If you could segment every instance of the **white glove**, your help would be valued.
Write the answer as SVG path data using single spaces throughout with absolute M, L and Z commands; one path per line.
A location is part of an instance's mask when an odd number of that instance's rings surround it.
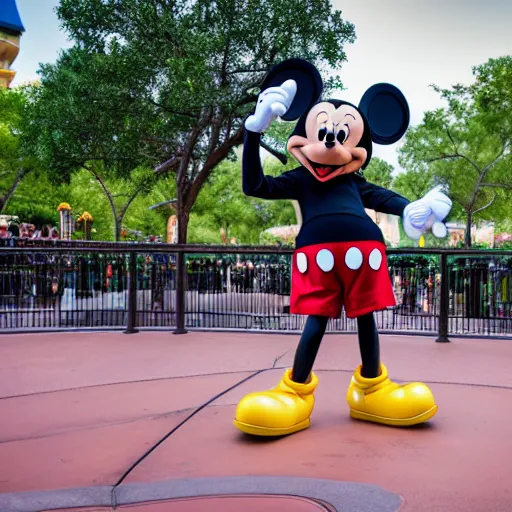
M 413 202 L 406 206 L 403 215 L 403 226 L 406 233 L 411 239 L 418 240 L 428 229 L 432 228 L 432 232 L 436 237 L 441 238 L 445 237 L 447 233 L 447 228 L 442 222 L 450 212 L 452 205 L 452 201 L 444 194 L 440 191 L 441 187 L 436 187 L 425 195 L 423 198 Z
M 279 87 L 272 87 L 265 90 L 259 95 L 255 113 L 247 118 L 245 122 L 245 128 L 252 132 L 259 133 L 263 133 L 277 117 L 285 114 L 289 108 L 294 98 L 297 91 L 297 85 L 295 81 L 290 79 L 286 81 Z

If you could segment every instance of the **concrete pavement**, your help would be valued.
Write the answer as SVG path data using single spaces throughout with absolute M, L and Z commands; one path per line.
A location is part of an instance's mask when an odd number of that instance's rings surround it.
M 163 332 L 142 332 L 136 335 L 94 332 L 0 335 L 0 512 L 37 511 L 83 507 L 102 511 L 131 504 L 130 512 L 264 510 L 307 510 L 511 512 L 512 498 L 507 475 L 512 474 L 512 341 L 456 339 L 449 344 L 437 344 L 429 337 L 382 336 L 382 358 L 394 380 L 420 380 L 430 383 L 440 410 L 430 423 L 407 430 L 358 422 L 349 418 L 344 396 L 353 370 L 359 362 L 357 339 L 351 335 L 326 335 L 314 367 L 320 379 L 311 428 L 291 436 L 275 439 L 258 439 L 240 434 L 231 424 L 237 401 L 247 392 L 273 387 L 292 363 L 298 335 L 190 332 L 182 337 Z

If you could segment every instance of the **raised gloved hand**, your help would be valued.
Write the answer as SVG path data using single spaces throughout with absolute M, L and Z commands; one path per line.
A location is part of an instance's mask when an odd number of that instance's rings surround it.
M 403 214 L 403 224 L 405 232 L 411 239 L 418 240 L 428 229 L 432 228 L 432 232 L 436 237 L 441 238 L 445 237 L 447 233 L 447 229 L 443 222 L 450 211 L 452 206 L 452 201 L 444 194 L 440 191 L 442 187 L 436 187 L 425 195 L 424 197 L 407 205 Z
M 272 87 L 267 89 L 260 93 L 254 114 L 248 117 L 245 122 L 245 128 L 252 132 L 263 133 L 277 117 L 285 114 L 289 108 L 294 98 L 297 91 L 297 83 L 293 80 L 287 80 L 279 87 Z

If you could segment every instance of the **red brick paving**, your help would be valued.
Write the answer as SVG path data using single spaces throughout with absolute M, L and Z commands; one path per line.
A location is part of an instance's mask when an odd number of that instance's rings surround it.
M 232 419 L 233 406 L 212 407 L 190 421 L 186 430 L 177 432 L 135 469 L 126 482 L 148 482 L 174 478 L 243 475 L 284 475 L 344 480 L 376 484 L 404 496 L 406 503 L 404 510 L 417 511 L 444 510 L 457 511 L 512 511 L 512 495 L 502 475 L 512 474 L 512 440 L 510 436 L 510 423 L 499 420 L 512 417 L 512 390 L 446 385 L 431 385 L 441 409 L 429 426 L 401 429 L 357 422 L 348 418 L 344 395 L 350 374 L 338 372 L 319 372 L 318 397 L 310 429 L 285 438 L 270 440 L 254 440 L 226 427 Z M 224 397 L 224 402 L 236 402 L 245 391 L 263 389 L 272 385 L 282 372 L 273 371 L 259 376 Z M 461 500 L 448 508 L 442 508 L 454 500 Z
M 456 340 L 449 344 L 435 344 L 431 338 L 382 336 L 382 357 L 392 377 L 401 380 L 423 380 L 446 383 L 431 385 L 440 410 L 428 426 L 410 429 L 398 429 L 353 421 L 349 417 L 344 395 L 354 366 L 359 363 L 355 336 L 326 336 L 315 364 L 320 380 L 311 428 L 287 438 L 268 440 L 246 438 L 231 426 L 235 404 L 245 393 L 274 386 L 283 370 L 272 370 L 259 375 L 220 398 L 192 418 L 135 468 L 125 483 L 205 476 L 280 475 L 355 481 L 376 484 L 405 497 L 404 511 L 511 512 L 512 495 L 507 478 L 512 472 L 512 342 L 495 340 Z M 247 376 L 249 371 L 270 367 L 277 358 L 279 367 L 291 364 L 299 336 L 210 333 L 190 333 L 184 336 L 149 332 L 128 336 L 118 333 L 7 335 L 0 336 L 0 398 L 0 409 L 0 492 L 53 489 L 92 485 L 112 485 L 135 460 L 197 406 Z M 193 375 L 236 372 L 199 378 Z
M 211 397 L 244 378 L 247 372 L 206 377 L 184 378 L 96 387 L 18 397 L 0 400 L 0 461 L 10 461 L 7 465 L 0 463 L 0 492 L 15 492 L 95 485 L 106 485 L 115 483 L 129 466 L 193 410 Z M 185 386 L 186 393 L 181 392 Z

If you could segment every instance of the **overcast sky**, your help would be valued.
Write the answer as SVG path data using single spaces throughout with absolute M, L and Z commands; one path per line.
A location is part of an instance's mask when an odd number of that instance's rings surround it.
M 428 88 L 431 83 L 446 87 L 459 82 L 468 83 L 472 81 L 471 66 L 483 63 L 492 57 L 512 54 L 512 0 L 378 0 L 333 0 L 334 6 L 343 11 L 344 18 L 355 25 L 357 40 L 346 48 L 348 60 L 343 67 L 344 99 L 356 104 L 368 87 L 377 82 L 390 82 L 400 88 L 407 98 L 411 111 L 411 125 L 421 122 L 424 112 L 442 105 L 436 94 Z M 57 58 L 59 50 L 70 45 L 65 34 L 61 32 L 54 10 L 59 0 L 16 0 L 26 32 L 22 36 L 20 53 L 13 66 L 17 73 L 13 86 L 34 79 L 40 62 L 53 62 Z M 400 142 L 388 147 L 376 146 L 373 154 L 387 160 L 398 170 L 396 150 Z

